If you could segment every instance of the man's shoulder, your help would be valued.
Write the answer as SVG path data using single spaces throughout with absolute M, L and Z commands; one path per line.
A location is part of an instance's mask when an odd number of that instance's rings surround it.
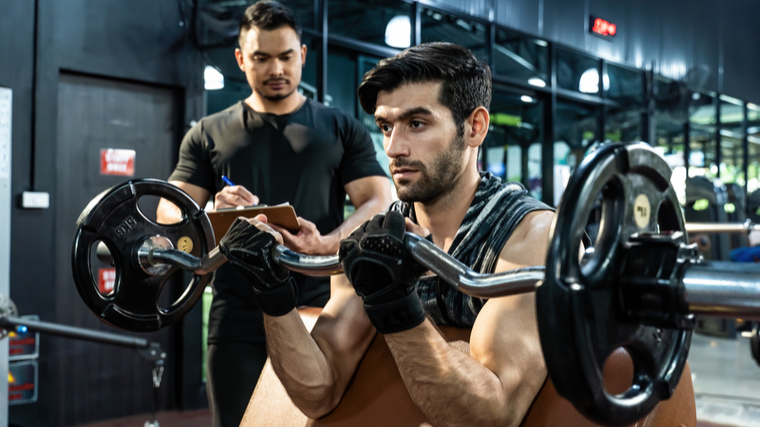
M 205 128 L 212 128 L 222 126 L 226 126 L 239 120 L 242 125 L 241 115 L 243 111 L 242 102 L 238 102 L 223 110 L 204 117 L 200 120 L 199 124 Z
M 535 210 L 526 214 L 518 224 L 500 252 L 499 259 L 496 269 L 501 270 L 498 265 L 503 263 L 512 264 L 513 266 L 507 269 L 515 268 L 514 266 L 544 265 L 545 260 L 545 256 L 551 234 L 552 224 L 554 220 L 554 212 L 550 210 Z
M 358 123 L 357 119 L 351 115 L 336 107 L 328 106 L 313 100 L 307 100 L 307 101 L 314 115 L 320 120 L 324 122 L 331 120 L 335 121 L 338 125 L 342 127 L 348 124 L 354 124 Z

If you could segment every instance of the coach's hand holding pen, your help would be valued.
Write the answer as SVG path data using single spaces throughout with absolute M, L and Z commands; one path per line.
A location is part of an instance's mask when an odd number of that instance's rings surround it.
M 214 207 L 216 210 L 234 208 L 241 208 L 249 206 L 255 206 L 259 204 L 259 198 L 242 186 L 236 185 L 228 178 L 222 174 L 221 179 L 226 185 L 221 190 L 216 193 L 214 200 Z

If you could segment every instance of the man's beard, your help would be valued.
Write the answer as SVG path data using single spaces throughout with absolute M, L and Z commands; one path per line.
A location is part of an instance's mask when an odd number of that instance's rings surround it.
M 463 135 L 457 135 L 453 139 L 446 150 L 437 156 L 431 164 L 430 172 L 422 161 L 409 161 L 402 157 L 392 163 L 391 168 L 406 167 L 417 169 L 420 175 L 416 182 L 405 184 L 400 184 L 394 180 L 398 198 L 405 203 L 416 202 L 427 203 L 437 199 L 452 189 L 457 178 L 463 168 L 461 161 L 465 146 Z
M 281 94 L 269 95 L 265 94 L 263 90 L 259 88 L 256 88 L 256 92 L 264 99 L 268 101 L 280 101 L 287 98 L 293 94 L 296 90 L 297 89 L 294 89 L 286 94 Z M 264 82 L 265 87 L 267 82 Z

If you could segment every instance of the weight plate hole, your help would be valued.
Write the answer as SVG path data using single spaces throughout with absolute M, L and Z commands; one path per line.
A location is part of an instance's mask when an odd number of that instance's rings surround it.
M 634 377 L 634 361 L 628 349 L 621 347 L 615 350 L 609 355 L 604 364 L 603 372 L 603 376 L 605 391 L 609 394 L 615 396 L 623 394 L 632 388 Z
M 90 262 L 91 274 L 99 293 L 105 297 L 112 296 L 115 291 L 116 278 L 118 277 L 118 272 L 115 266 L 119 263 L 114 262 L 112 253 L 114 253 L 113 246 L 105 241 L 97 240 L 90 246 Z
M 585 230 L 592 244 L 585 244 L 584 250 L 579 258 L 581 269 L 581 274 L 587 277 L 593 276 L 605 263 L 603 258 L 612 252 L 618 240 L 619 228 L 624 219 L 624 193 L 621 182 L 616 176 L 604 185 L 599 193 L 593 199 L 595 201 L 589 212 L 586 222 Z M 581 240 L 573 244 L 580 246 Z
M 153 222 L 158 224 L 169 225 L 178 223 L 187 217 L 187 213 L 175 204 L 167 200 L 162 201 L 162 211 L 169 213 L 172 217 L 163 216 L 160 221 L 157 217 L 157 210 L 162 197 L 150 194 L 144 194 L 139 199 L 137 204 L 140 211 L 146 218 Z

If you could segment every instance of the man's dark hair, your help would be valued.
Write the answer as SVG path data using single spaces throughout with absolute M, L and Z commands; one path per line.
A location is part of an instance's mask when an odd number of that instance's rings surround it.
M 301 29 L 296 20 L 292 10 L 275 0 L 262 0 L 250 6 L 246 9 L 240 22 L 239 33 L 239 38 L 254 26 L 263 30 L 270 31 L 277 29 L 284 26 L 288 26 L 294 30 L 300 41 L 301 37 Z M 242 47 L 242 40 L 239 41 Z
M 487 64 L 478 60 L 469 50 L 456 44 L 435 42 L 415 46 L 405 50 L 394 57 L 381 60 L 376 67 L 366 73 L 358 90 L 358 95 L 362 108 L 369 114 L 374 114 L 379 91 L 392 91 L 406 84 L 428 82 L 442 82 L 438 101 L 451 110 L 453 118 L 460 136 L 464 133 L 464 122 L 475 109 L 481 106 L 488 109 L 491 101 L 491 73 Z

